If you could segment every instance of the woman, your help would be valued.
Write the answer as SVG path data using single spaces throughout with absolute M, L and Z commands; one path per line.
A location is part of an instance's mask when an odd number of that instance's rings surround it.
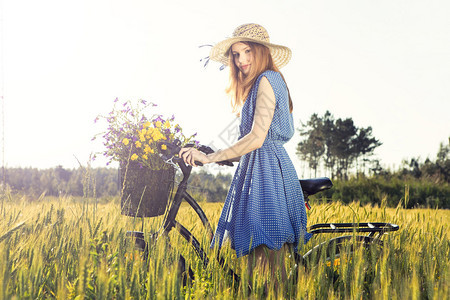
M 240 136 L 237 142 L 228 148 L 206 155 L 193 148 L 182 148 L 179 154 L 187 164 L 195 166 L 195 160 L 205 164 L 225 160 L 240 161 L 230 187 L 212 244 L 220 248 L 225 240 L 229 239 L 238 257 L 250 254 L 248 261 L 249 269 L 251 273 L 255 262 L 264 268 L 269 267 L 272 275 L 283 256 L 283 245 L 293 245 L 296 249 L 298 244 L 307 242 L 311 235 L 306 232 L 307 219 L 301 187 L 292 162 L 283 146 L 294 134 L 292 111 L 293 107 L 289 92 L 283 77 L 278 69 L 285 65 L 290 60 L 291 52 L 289 48 L 270 43 L 268 33 L 262 26 L 255 24 L 244 24 L 235 29 L 232 37 L 217 44 L 211 50 L 210 59 L 220 62 L 230 67 L 230 82 L 227 91 L 232 100 L 232 105 L 235 112 L 241 110 Z M 284 264 L 281 265 L 282 278 L 286 278 Z

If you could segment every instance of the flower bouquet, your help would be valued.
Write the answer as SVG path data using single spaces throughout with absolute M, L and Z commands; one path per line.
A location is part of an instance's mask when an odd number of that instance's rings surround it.
M 194 140 L 195 134 L 188 137 L 184 136 L 181 127 L 174 122 L 174 116 L 166 118 L 158 114 L 153 114 L 148 118 L 144 113 L 157 105 L 141 99 L 135 106 L 129 101 L 120 104 L 117 97 L 114 102 L 114 107 L 108 116 L 104 116 L 109 126 L 103 135 L 105 150 L 102 154 L 109 159 L 108 164 L 114 161 L 119 161 L 119 181 L 121 185 L 121 200 L 122 214 L 130 216 L 147 217 L 159 216 L 164 213 L 173 185 L 175 173 L 173 167 L 165 163 L 159 156 L 160 152 L 165 150 L 165 145 L 159 142 L 164 141 L 172 142 L 177 138 L 183 145 Z M 96 121 L 102 117 L 98 116 Z

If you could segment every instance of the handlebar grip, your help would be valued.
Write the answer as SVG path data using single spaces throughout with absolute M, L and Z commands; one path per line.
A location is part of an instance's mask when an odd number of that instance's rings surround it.
M 198 148 L 199 151 L 201 151 L 206 154 L 210 154 L 215 152 L 211 147 L 204 145 L 200 145 Z
M 216 163 L 221 164 L 228 166 L 234 166 L 233 162 L 226 160 L 222 161 Z

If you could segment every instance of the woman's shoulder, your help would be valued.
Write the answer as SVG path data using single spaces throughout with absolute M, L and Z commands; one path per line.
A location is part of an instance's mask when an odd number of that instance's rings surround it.
M 280 73 L 272 70 L 266 70 L 260 74 L 258 78 L 258 82 L 260 82 L 263 77 L 266 77 L 271 85 L 273 86 L 271 87 L 280 86 L 284 86 L 285 84 L 285 83 Z
M 261 79 L 263 77 L 267 77 L 269 79 L 273 78 L 276 79 L 281 79 L 281 74 L 279 72 L 272 70 L 266 70 L 259 75 L 259 79 Z

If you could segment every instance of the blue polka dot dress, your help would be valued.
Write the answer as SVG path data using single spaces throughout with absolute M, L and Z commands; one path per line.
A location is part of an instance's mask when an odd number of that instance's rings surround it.
M 236 252 L 237 257 L 247 255 L 256 247 L 263 244 L 273 250 L 278 250 L 286 243 L 294 244 L 296 250 L 300 242 L 306 243 L 312 235 L 306 232 L 307 218 L 302 190 L 294 167 L 283 145 L 290 140 L 295 132 L 292 115 L 289 111 L 289 101 L 287 87 L 279 72 L 269 71 L 264 72 L 258 77 L 247 98 L 241 113 L 240 138 L 249 133 L 252 127 L 259 82 L 263 76 L 267 78 L 273 89 L 276 99 L 276 105 L 272 122 L 262 147 L 242 156 L 231 184 L 218 224 L 211 246 L 213 248 L 217 242 L 219 249 L 227 239 L 231 241 L 231 246 Z

